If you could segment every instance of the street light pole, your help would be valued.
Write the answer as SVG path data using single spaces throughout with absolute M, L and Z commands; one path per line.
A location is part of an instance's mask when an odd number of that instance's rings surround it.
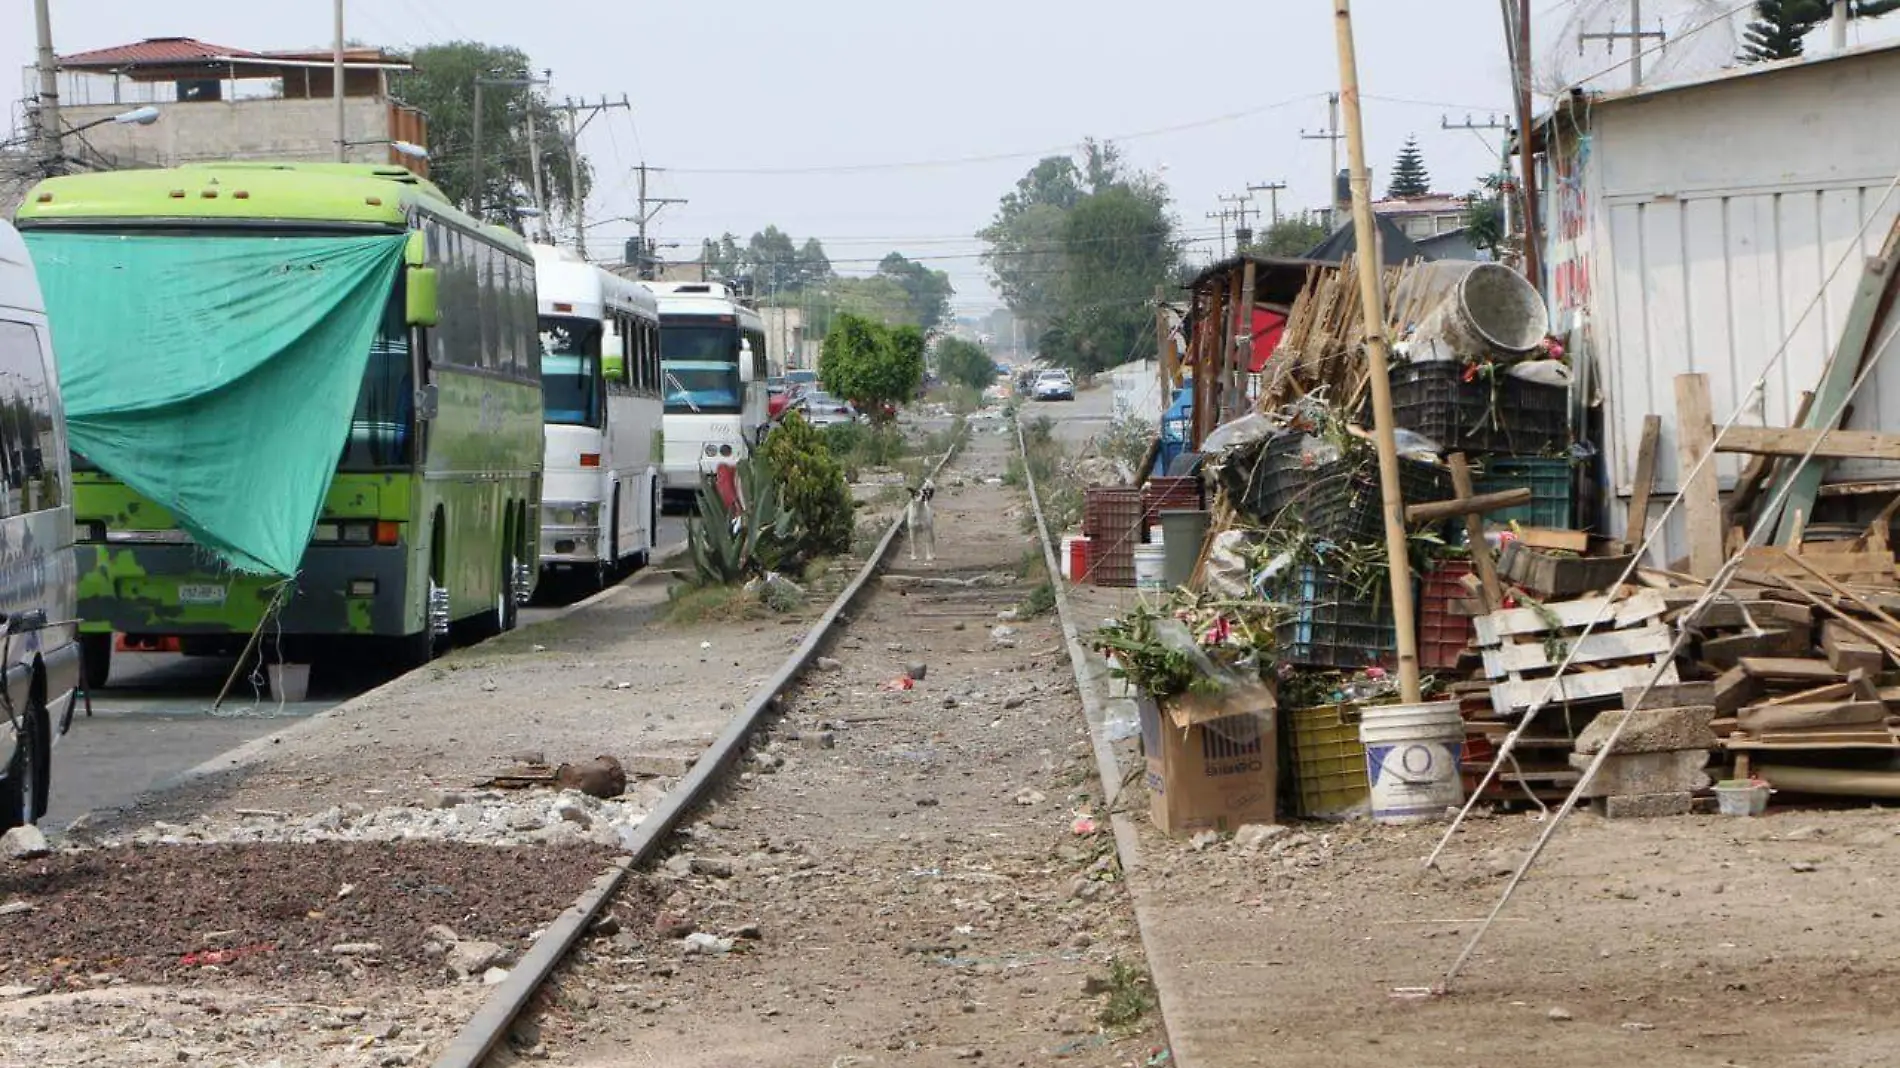
M 333 94 L 335 111 L 336 157 L 337 162 L 347 162 L 346 110 L 344 85 L 345 77 L 345 49 L 344 0 L 334 0 Z

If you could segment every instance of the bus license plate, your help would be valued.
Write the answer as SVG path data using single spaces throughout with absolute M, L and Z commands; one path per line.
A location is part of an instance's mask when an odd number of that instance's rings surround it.
M 220 585 L 208 584 L 183 584 L 178 589 L 179 602 L 184 605 L 222 605 L 226 599 L 226 588 Z

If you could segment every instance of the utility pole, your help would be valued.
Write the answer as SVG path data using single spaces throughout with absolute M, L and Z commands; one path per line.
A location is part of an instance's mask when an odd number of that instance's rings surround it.
M 553 110 L 565 113 L 567 117 L 567 145 L 570 168 L 571 192 L 571 210 L 573 215 L 575 248 L 582 258 L 586 258 L 584 189 L 581 168 L 581 157 L 578 140 L 580 134 L 594 118 L 605 111 L 617 109 L 631 110 L 631 104 L 624 93 L 622 100 L 617 102 L 609 101 L 603 96 L 599 102 L 592 104 L 570 98 Z
M 538 80 L 530 76 L 510 78 L 477 76 L 474 80 L 473 93 L 474 114 L 472 160 L 472 188 L 469 212 L 480 220 L 485 210 L 485 160 L 483 154 L 483 135 L 484 89 L 489 87 L 504 88 L 529 88 L 546 83 L 552 72 L 544 70 L 544 78 Z M 537 152 L 533 129 L 533 102 L 531 98 L 529 109 L 529 135 L 531 160 Z M 536 201 L 540 200 L 539 180 L 540 176 L 539 168 L 535 165 Z
M 1277 224 L 1280 220 L 1280 214 L 1278 206 L 1278 193 L 1287 188 L 1287 184 L 1283 181 L 1273 183 L 1259 184 L 1250 184 L 1246 187 L 1249 193 L 1266 192 L 1270 194 L 1270 224 Z
M 1849 0 L 1833 0 L 1830 13 L 1830 41 L 1833 52 L 1844 51 L 1847 46 L 1847 34 L 1849 14 Z
M 1514 103 L 1517 110 L 1517 132 L 1523 201 L 1521 216 L 1523 239 L 1523 274 L 1535 290 L 1542 294 L 1541 239 L 1538 206 L 1538 188 L 1535 159 L 1530 133 L 1534 114 L 1532 91 L 1530 0 L 1517 0 L 1514 24 L 1507 25 L 1509 49 L 1512 58 L 1515 83 Z M 1633 8 L 1641 0 L 1632 0 Z
M 1338 229 L 1337 217 L 1339 204 L 1338 187 L 1339 166 L 1338 161 L 1338 145 L 1343 136 L 1339 129 L 1339 111 L 1340 97 L 1338 93 L 1328 93 L 1328 125 L 1325 132 L 1308 132 L 1303 129 L 1300 135 L 1303 139 L 1329 141 L 1330 161 L 1326 187 L 1328 191 L 1327 221 L 1329 229 Z
M 344 0 L 334 0 L 333 96 L 335 109 L 336 153 L 336 162 L 346 162 L 348 149 L 346 124 L 345 83 L 345 49 Z
M 1605 32 L 1587 32 L 1579 34 L 1579 51 L 1581 52 L 1585 42 L 1593 40 L 1604 40 L 1607 48 L 1613 50 L 1617 41 L 1627 40 L 1631 41 L 1632 55 L 1630 63 L 1632 87 L 1639 87 L 1642 82 L 1642 69 L 1643 41 L 1651 39 L 1666 41 L 1668 35 L 1660 29 L 1653 31 L 1642 31 L 1641 0 L 1630 0 L 1631 16 L 1631 29 L 1627 31 L 1610 30 Z M 1842 3 L 1836 3 L 1836 11 L 1843 11 L 1846 6 Z M 1840 32 L 1844 35 L 1844 23 Z M 1523 32 L 1528 35 L 1527 27 Z
M 1495 115 L 1488 116 L 1485 122 L 1474 122 L 1468 114 L 1463 123 L 1453 123 L 1447 117 L 1441 116 L 1441 128 L 1448 131 L 1453 130 L 1475 131 L 1484 130 L 1510 130 L 1510 123 L 1499 121 Z
M 1244 193 L 1235 195 L 1220 195 L 1216 198 L 1224 203 L 1231 203 L 1235 205 L 1231 212 L 1237 221 L 1234 233 L 1236 254 L 1241 253 L 1247 245 L 1251 243 L 1252 233 L 1247 220 L 1250 214 L 1257 216 L 1258 211 L 1249 207 L 1252 198 Z
M 536 231 L 538 240 L 544 244 L 551 243 L 548 230 L 545 195 L 541 164 L 541 155 L 535 121 L 535 109 L 532 97 L 527 112 L 526 132 L 528 140 L 531 172 L 532 204 L 536 214 Z
M 1220 258 L 1224 261 L 1227 257 L 1227 222 L 1234 217 L 1234 212 L 1228 209 L 1222 209 L 1218 211 L 1206 213 L 1205 218 L 1219 221 Z
M 652 261 L 651 248 L 648 238 L 648 224 L 667 205 L 688 203 L 682 198 L 650 197 L 647 192 L 649 171 L 660 171 L 662 168 L 650 168 L 643 161 L 636 167 L 637 183 L 638 211 L 635 220 L 638 228 L 637 235 L 639 260 L 636 265 L 638 275 L 643 279 L 650 278 Z
M 53 48 L 50 23 L 49 0 L 35 0 L 34 8 L 37 42 L 37 66 L 39 89 L 37 105 L 34 111 L 34 125 L 41 172 L 47 176 L 54 176 L 61 172 L 60 119 L 57 61 Z

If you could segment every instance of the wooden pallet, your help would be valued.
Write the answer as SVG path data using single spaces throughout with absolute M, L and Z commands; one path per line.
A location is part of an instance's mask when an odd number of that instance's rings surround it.
M 1551 703 L 1620 698 L 1625 688 L 1645 686 L 1654 676 L 1661 685 L 1680 681 L 1671 656 L 1674 632 L 1660 621 L 1668 606 L 1659 591 L 1645 590 L 1628 597 L 1597 597 L 1497 612 L 1473 620 L 1487 678 L 1492 680 L 1490 695 L 1494 713 L 1507 717 L 1526 712 L 1549 693 Z M 1551 677 L 1567 657 L 1572 667 L 1552 687 Z M 1580 633 L 1594 622 L 1596 626 L 1587 635 Z

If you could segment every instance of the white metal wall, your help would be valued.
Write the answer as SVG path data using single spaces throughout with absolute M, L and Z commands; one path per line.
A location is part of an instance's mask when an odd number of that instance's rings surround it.
M 1656 481 L 1657 493 L 1673 493 L 1677 483 L 1674 377 L 1689 372 L 1708 374 L 1718 423 L 1741 405 L 1746 425 L 1789 426 L 1802 391 L 1813 388 L 1841 332 L 1866 256 L 1877 250 L 1900 207 L 1900 193 L 1886 196 L 1900 169 L 1900 127 L 1893 108 L 1900 95 L 1900 49 L 1885 50 L 1601 103 L 1589 118 L 1590 142 L 1580 174 L 1589 232 L 1574 244 L 1586 250 L 1590 291 L 1583 310 L 1601 369 L 1610 474 L 1619 497 L 1628 495 L 1643 418 L 1652 412 L 1664 418 Z M 1851 427 L 1900 429 L 1900 351 L 1893 351 L 1855 400 Z M 1900 476 L 1894 468 L 1843 462 L 1832 467 L 1832 479 Z M 1786 339 L 1789 351 L 1759 392 L 1749 388 Z M 1719 470 L 1730 485 L 1742 458 L 1725 455 Z M 1680 525 L 1672 522 L 1668 559 L 1681 550 Z M 1577 250 L 1553 243 L 1553 260 Z M 1818 292 L 1821 301 L 1800 320 Z

